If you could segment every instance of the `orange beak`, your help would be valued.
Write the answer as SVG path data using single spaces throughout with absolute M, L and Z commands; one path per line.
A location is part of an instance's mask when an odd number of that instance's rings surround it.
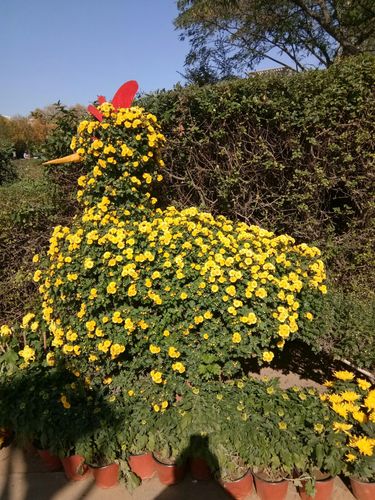
M 65 157 L 54 159 L 43 163 L 43 165 L 57 164 L 72 163 L 80 162 L 84 159 L 77 153 L 73 153 L 73 154 L 65 156 Z

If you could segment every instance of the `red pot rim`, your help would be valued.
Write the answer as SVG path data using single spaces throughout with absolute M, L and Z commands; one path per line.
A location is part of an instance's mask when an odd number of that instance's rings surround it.
M 165 463 L 160 460 L 152 453 L 152 456 L 157 463 L 166 467 L 182 467 L 186 464 L 182 463 L 178 464 L 175 462 L 171 464 Z
M 266 483 L 273 484 L 278 484 L 283 482 L 287 482 L 288 481 L 284 478 L 283 478 L 279 480 L 268 480 L 257 475 L 257 473 L 253 472 L 252 471 L 253 476 L 257 479 Z
M 94 469 L 106 469 L 114 466 L 118 466 L 119 465 L 115 462 L 113 462 L 104 466 L 98 466 L 85 463 L 91 468 Z
M 352 477 L 351 475 L 350 480 L 353 481 L 363 484 L 367 485 L 372 484 L 374 484 L 375 486 L 375 481 L 364 481 L 355 477 Z
M 233 480 L 229 480 L 223 479 L 221 477 L 219 478 L 219 482 L 226 483 L 236 483 L 240 481 L 246 477 L 248 475 L 252 475 L 251 471 L 248 469 L 242 476 L 237 479 Z
M 322 483 L 332 481 L 335 479 L 335 476 L 329 476 L 329 477 L 322 479 L 315 479 L 315 483 L 316 482 Z

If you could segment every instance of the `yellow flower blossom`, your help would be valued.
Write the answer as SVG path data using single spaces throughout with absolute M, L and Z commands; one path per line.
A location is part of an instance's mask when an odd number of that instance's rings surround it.
M 375 389 L 374 389 L 370 391 L 369 392 L 367 396 L 364 401 L 364 405 L 370 410 L 375 410 Z
M 174 371 L 178 371 L 181 374 L 185 372 L 186 370 L 185 366 L 180 362 L 175 362 L 177 363 L 172 364 L 172 368 Z
M 155 345 L 151 344 L 149 347 L 150 352 L 154 354 L 156 354 L 160 353 L 161 350 L 160 347 L 159 347 Z
M 288 338 L 290 333 L 290 327 L 286 324 L 281 324 L 280 326 L 279 324 L 278 332 L 279 336 L 280 336 L 283 338 Z
M 39 282 L 41 278 L 42 272 L 41 270 L 36 270 L 33 276 L 33 281 L 35 282 Z
M 355 376 L 352 372 L 346 371 L 335 371 L 333 374 L 335 378 L 336 378 L 343 381 L 350 381 L 354 379 L 355 377 Z
M 110 350 L 111 358 L 114 359 L 116 358 L 125 351 L 125 346 L 121 344 L 116 343 L 111 345 Z
M 333 425 L 333 429 L 336 433 L 340 432 L 344 432 L 346 434 L 350 435 L 350 432 L 348 432 L 352 429 L 353 425 L 352 424 L 348 424 L 336 422 L 334 422 Z
M 54 353 L 52 352 L 48 352 L 46 356 L 46 361 L 48 366 L 55 366 L 56 362 Z
M 84 261 L 84 268 L 86 269 L 90 269 L 94 267 L 94 261 L 90 258 L 86 258 Z
M 106 289 L 108 294 L 115 294 L 117 291 L 117 286 L 116 282 L 110 282 L 107 287 Z
M 21 325 L 21 328 L 26 328 L 29 324 L 32 319 L 35 318 L 35 314 L 31 313 L 28 313 L 24 316 L 23 317 Z
M 363 390 L 367 390 L 371 387 L 371 383 L 364 379 L 357 378 L 357 383 L 359 387 Z
M 346 401 L 351 402 L 358 400 L 361 396 L 355 392 L 353 391 L 345 391 L 341 393 L 341 395 L 342 399 Z
M 240 343 L 242 338 L 241 339 L 241 335 L 237 332 L 235 332 L 232 336 L 232 342 L 235 343 Z
M 23 357 L 27 365 L 30 361 L 35 361 L 35 354 L 36 354 L 34 349 L 27 345 L 25 345 L 23 349 L 18 352 L 19 356 Z
M 357 437 L 359 436 L 353 436 L 349 441 L 349 445 L 354 448 L 357 448 L 362 455 L 371 456 L 373 455 L 373 449 L 375 446 L 375 439 L 367 437 L 368 436 Z
M 273 353 L 269 351 L 265 351 L 264 353 L 263 351 L 263 357 L 262 355 L 263 361 L 267 362 L 271 362 L 273 360 L 274 356 L 274 354 Z
M 171 346 L 168 350 L 168 355 L 172 358 L 178 358 L 180 357 L 180 353 L 175 347 Z
M 66 395 L 62 394 L 60 398 L 60 401 L 65 409 L 67 409 L 71 408 L 71 405 L 67 399 Z
M 0 337 L 3 338 L 8 338 L 12 335 L 12 331 L 10 327 L 7 325 L 2 325 L 0 328 Z
M 163 379 L 162 378 L 162 374 L 161 372 L 152 370 L 150 373 L 151 377 L 153 381 L 153 382 L 158 384 L 162 383 Z

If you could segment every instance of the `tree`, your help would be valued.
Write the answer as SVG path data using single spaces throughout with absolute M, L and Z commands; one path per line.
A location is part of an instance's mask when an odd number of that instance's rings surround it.
M 175 21 L 176 27 L 181 30 L 181 39 L 188 39 L 191 46 L 185 62 L 188 69 L 188 79 L 193 80 L 195 76 L 209 75 L 211 81 L 214 75 L 219 79 L 243 74 L 252 69 L 262 60 L 266 59 L 286 68 L 296 71 L 302 71 L 312 66 L 328 67 L 336 58 L 368 52 L 375 52 L 375 0 L 275 0 L 271 3 L 267 0 L 177 0 L 179 14 Z

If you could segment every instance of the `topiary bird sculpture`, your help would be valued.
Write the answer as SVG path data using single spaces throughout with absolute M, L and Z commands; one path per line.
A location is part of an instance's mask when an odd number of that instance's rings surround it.
M 294 335 L 311 336 L 314 330 L 313 321 L 326 288 L 324 267 L 317 248 L 295 242 L 290 236 L 275 234 L 256 226 L 217 217 L 193 207 L 180 210 L 170 206 L 163 210 L 157 207 L 157 200 L 153 195 L 153 186 L 162 181 L 163 162 L 161 152 L 165 139 L 154 115 L 131 103 L 137 90 L 137 82 L 128 82 L 119 89 L 111 103 L 100 97 L 98 107 L 88 107 L 95 119 L 81 122 L 71 145 L 75 154 L 46 163 L 84 162 L 87 173 L 78 179 L 78 199 L 83 209 L 69 227 L 56 226 L 50 240 L 50 246 L 34 275 L 41 295 L 41 324 L 47 339 L 47 360 L 51 365 L 60 357 L 74 370 L 84 373 L 89 383 L 109 384 L 116 374 L 126 373 L 147 378 L 156 388 L 183 379 L 196 386 L 201 380 L 238 375 L 241 371 L 241 360 L 250 357 L 261 363 L 272 361 L 275 351 L 282 350 L 286 340 Z

